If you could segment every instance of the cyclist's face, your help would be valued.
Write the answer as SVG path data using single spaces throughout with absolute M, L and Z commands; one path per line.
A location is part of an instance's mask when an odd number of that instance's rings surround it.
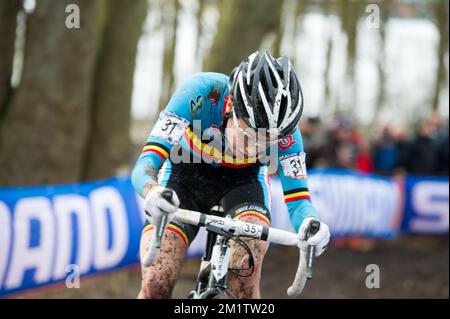
M 266 131 L 263 129 L 257 131 L 251 128 L 242 120 L 238 118 L 233 113 L 233 116 L 227 120 L 226 135 L 227 141 L 234 155 L 238 157 L 255 157 L 259 153 L 264 151 L 272 144 L 277 142 L 277 140 L 266 140 Z

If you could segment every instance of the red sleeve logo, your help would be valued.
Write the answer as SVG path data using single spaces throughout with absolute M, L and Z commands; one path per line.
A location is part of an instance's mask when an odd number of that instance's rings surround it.
M 292 136 L 293 135 L 286 137 L 280 140 L 279 139 L 278 146 L 283 150 L 284 150 L 290 147 L 296 143 L 295 139 L 294 141 Z

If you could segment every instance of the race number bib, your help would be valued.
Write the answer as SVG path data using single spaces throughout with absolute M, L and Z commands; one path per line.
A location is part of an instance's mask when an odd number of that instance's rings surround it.
M 288 177 L 300 179 L 307 179 L 306 162 L 305 164 L 306 153 L 302 152 L 300 153 L 296 153 L 289 155 L 281 157 L 280 160 L 284 175 Z
M 179 141 L 189 125 L 188 121 L 172 113 L 166 112 L 162 112 L 159 117 L 157 122 L 151 133 L 152 136 L 158 137 L 163 139 L 167 141 L 173 145 L 179 142 Z

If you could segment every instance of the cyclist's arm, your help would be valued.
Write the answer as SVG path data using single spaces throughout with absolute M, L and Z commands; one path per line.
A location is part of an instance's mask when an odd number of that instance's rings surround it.
M 165 160 L 169 157 L 172 147 L 180 141 L 186 129 L 192 122 L 192 116 L 190 110 L 190 101 L 195 98 L 198 84 L 198 78 L 191 77 L 177 89 L 165 109 L 160 113 L 159 118 L 148 137 L 139 157 L 138 158 L 131 174 L 131 179 L 134 188 L 143 198 L 153 185 L 158 184 L 157 175 Z
M 278 170 L 284 194 L 284 199 L 287 205 L 291 222 L 297 232 L 301 224 L 306 217 L 311 216 L 318 217 L 318 213 L 312 205 L 307 183 L 305 156 L 301 134 L 298 127 L 293 134 L 289 137 L 279 142 L 279 153 Z

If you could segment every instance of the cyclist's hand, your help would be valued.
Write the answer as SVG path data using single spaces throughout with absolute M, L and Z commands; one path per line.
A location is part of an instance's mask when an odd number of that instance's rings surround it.
M 308 245 L 312 245 L 316 246 L 315 253 L 316 251 L 316 256 L 320 256 L 324 252 L 327 247 L 329 241 L 330 235 L 329 228 L 324 222 L 320 222 L 320 227 L 317 233 L 313 235 L 312 234 L 306 242 L 305 240 L 307 231 L 308 231 L 310 223 L 314 220 L 319 220 L 314 217 L 307 217 L 302 223 L 299 229 L 298 235 L 299 239 L 298 247 L 304 251 L 308 251 L 307 250 Z
M 148 217 L 148 221 L 153 225 L 157 225 L 161 217 L 164 213 L 168 214 L 167 222 L 169 223 L 173 217 L 173 213 L 175 213 L 180 203 L 177 195 L 173 190 L 172 193 L 173 193 L 171 202 L 167 201 L 162 195 L 162 193 L 166 188 L 160 185 L 157 185 L 152 187 L 150 191 L 147 194 L 144 200 L 144 208 Z

